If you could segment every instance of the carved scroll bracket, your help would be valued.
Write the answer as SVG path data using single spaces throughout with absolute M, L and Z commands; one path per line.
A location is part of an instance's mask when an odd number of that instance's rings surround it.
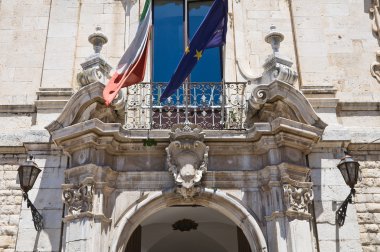
M 372 20 L 372 32 L 375 38 L 378 40 L 378 43 L 380 46 L 380 1 L 378 0 L 372 0 L 371 6 L 369 10 L 370 16 Z M 372 76 L 380 83 L 380 51 L 379 49 L 376 53 L 376 61 L 373 62 L 370 67 L 370 71 Z
M 198 194 L 201 190 L 199 186 L 203 174 L 207 171 L 208 157 L 208 153 L 209 147 L 203 143 L 204 138 L 204 134 L 199 126 L 195 125 L 186 125 L 175 125 L 172 129 L 170 136 L 171 143 L 169 145 L 166 149 L 167 155 L 167 164 L 169 168 L 169 171 L 173 176 L 177 186 L 177 192 L 181 194 L 185 198 L 191 198 Z

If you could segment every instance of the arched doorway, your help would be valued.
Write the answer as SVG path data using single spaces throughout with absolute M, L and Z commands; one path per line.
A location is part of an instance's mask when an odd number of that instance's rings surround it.
M 233 222 L 224 215 L 213 209 L 197 205 L 190 206 L 174 206 L 163 209 L 147 218 L 135 229 L 128 242 L 125 252 L 175 252 L 179 251 L 184 252 L 228 252 L 232 251 L 245 252 L 251 252 L 249 244 L 241 229 Z
M 155 219 L 154 215 L 164 209 L 172 207 L 181 207 L 201 206 L 207 209 L 211 209 L 221 214 L 227 223 L 223 223 L 232 226 L 231 222 L 235 224 L 235 227 L 239 227 L 241 231 L 241 235 L 245 236 L 251 251 L 254 252 L 258 251 L 263 252 L 267 252 L 267 245 L 262 231 L 253 214 L 248 211 L 239 201 L 223 192 L 218 190 L 204 189 L 201 194 L 197 196 L 189 202 L 176 193 L 172 192 L 156 192 L 148 194 L 144 198 L 137 201 L 131 206 L 119 220 L 116 220 L 115 228 L 110 243 L 110 252 L 124 252 L 127 247 L 127 243 L 135 236 L 142 236 L 142 230 L 144 223 L 149 226 L 149 217 L 153 216 L 151 221 Z M 141 233 L 133 232 L 141 228 Z M 238 228 L 236 233 L 240 232 Z M 210 214 L 211 212 L 206 213 Z

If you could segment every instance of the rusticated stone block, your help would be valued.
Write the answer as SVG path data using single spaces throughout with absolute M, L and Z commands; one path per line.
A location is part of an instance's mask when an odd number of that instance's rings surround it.
M 362 247 L 363 251 L 364 252 L 374 252 L 378 251 L 375 247 L 371 246 L 364 246 Z
M 369 213 L 380 213 L 380 203 L 367 203 L 366 206 Z
M 379 226 L 375 224 L 365 224 L 364 226 L 366 231 L 372 233 L 377 233 L 379 229 Z
M 358 216 L 358 223 L 361 224 L 369 224 L 374 223 L 374 218 L 373 214 L 369 213 L 359 213 L 357 214 Z
M 13 240 L 12 236 L 3 235 L 5 236 L 0 236 L 0 248 L 8 248 L 12 246 L 13 244 Z

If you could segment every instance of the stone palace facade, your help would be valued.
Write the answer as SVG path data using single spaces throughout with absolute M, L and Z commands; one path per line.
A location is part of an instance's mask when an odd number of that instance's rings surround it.
M 105 106 L 102 96 L 103 89 L 119 60 L 135 35 L 144 0 L 0 0 L 0 251 L 78 251 L 143 252 L 178 251 L 273 252 L 318 251 L 365 252 L 380 251 L 380 4 L 378 0 L 331 0 L 327 1 L 279 0 L 228 0 L 228 29 L 223 63 L 223 81 L 216 83 L 188 83 L 177 103 L 161 104 L 157 102 L 157 94 L 165 84 L 153 82 L 150 77 L 154 64 L 149 60 L 144 82 L 121 90 L 111 106 Z M 345 223 L 340 227 L 336 221 L 336 212 L 351 190 L 336 167 L 347 150 L 360 164 L 361 175 L 352 204 L 348 204 Z M 36 232 L 30 209 L 24 201 L 17 170 L 28 157 L 42 170 L 28 196 L 43 218 L 43 229 Z M 153 0 L 152 5 L 174 4 L 168 0 Z M 191 1 L 176 1 L 187 6 Z

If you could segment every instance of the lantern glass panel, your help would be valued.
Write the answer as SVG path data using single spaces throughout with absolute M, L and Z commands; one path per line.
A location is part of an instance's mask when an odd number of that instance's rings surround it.
M 346 164 L 347 168 L 347 171 L 349 175 L 349 179 L 348 181 L 350 186 L 352 186 L 352 187 L 357 183 L 358 175 L 359 166 L 357 162 L 350 162 Z
M 343 163 L 338 166 L 338 167 L 343 177 L 346 184 L 348 184 L 349 178 L 349 177 L 345 163 Z
M 18 171 L 20 183 L 20 186 L 24 192 L 28 192 L 33 186 L 41 170 L 39 169 L 35 163 L 31 161 L 27 161 L 27 162 L 19 167 Z

